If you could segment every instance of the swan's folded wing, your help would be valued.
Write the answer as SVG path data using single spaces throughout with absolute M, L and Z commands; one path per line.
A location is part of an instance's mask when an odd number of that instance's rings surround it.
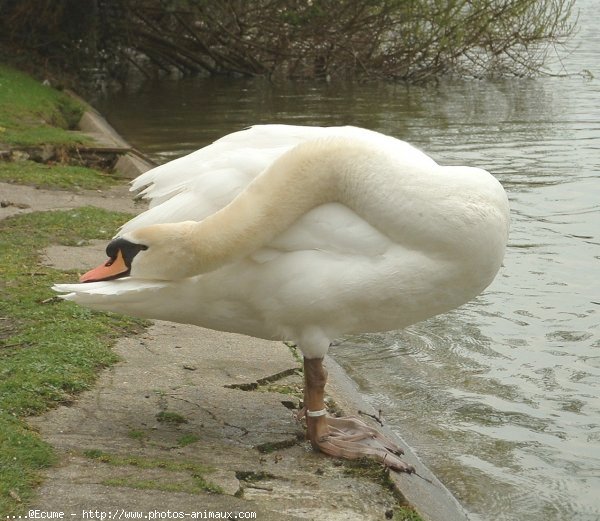
M 218 157 L 211 160 L 182 165 L 188 178 L 177 183 L 166 184 L 163 180 L 148 188 L 151 199 L 150 208 L 123 226 L 120 233 L 126 233 L 143 226 L 160 223 L 179 222 L 189 220 L 199 221 L 219 210 L 228 204 L 262 171 L 282 152 L 277 149 L 268 149 L 260 151 L 253 149 L 242 149 L 230 152 L 227 156 Z M 182 172 L 175 169 L 172 178 L 182 177 Z
M 185 188 L 195 184 L 198 177 L 204 174 L 218 175 L 218 171 L 224 168 L 240 168 L 247 172 L 252 172 L 250 180 L 263 170 L 265 161 L 269 164 L 274 159 L 300 142 L 321 136 L 327 129 L 316 127 L 310 127 L 279 125 L 258 125 L 228 135 L 192 153 L 159 166 L 141 175 L 132 182 L 131 191 L 140 191 L 141 196 L 151 200 L 151 207 L 162 203 Z M 262 160 L 258 164 L 254 162 L 259 156 Z M 239 159 L 248 156 L 246 161 Z
M 189 220 L 200 221 L 228 204 L 257 176 L 281 155 L 299 143 L 314 139 L 336 136 L 345 136 L 358 138 L 376 143 L 400 156 L 409 164 L 436 165 L 434 161 L 421 151 L 404 142 L 376 132 L 355 127 L 318 127 L 279 125 L 259 125 L 230 134 L 195 152 L 155 168 L 143 174 L 133 181 L 131 190 L 142 190 L 140 196 L 150 200 L 150 208 L 123 226 L 120 232 L 126 233 L 140 227 L 158 223 L 179 222 Z

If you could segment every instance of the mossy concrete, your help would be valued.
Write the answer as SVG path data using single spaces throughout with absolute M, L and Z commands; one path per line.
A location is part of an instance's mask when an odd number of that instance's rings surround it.
M 394 495 L 375 481 L 347 474 L 342 465 L 330 458 L 313 452 L 303 438 L 303 428 L 281 402 L 288 396 L 277 393 L 245 391 L 225 386 L 255 381 L 297 365 L 289 350 L 283 344 L 157 321 L 144 335 L 120 340 L 115 351 L 124 361 L 103 372 L 95 390 L 84 393 L 73 406 L 60 408 L 30 421 L 62 455 L 63 465 L 49 471 L 33 508 L 64 511 L 77 514 L 91 508 L 108 511 L 117 507 L 125 509 L 197 511 L 199 506 L 208 510 L 241 510 L 259 512 L 258 519 L 351 519 L 380 520 L 398 504 Z M 193 487 L 193 477 L 183 463 L 193 463 L 208 469 L 201 477 L 216 488 Z M 171 460 L 174 465 L 133 465 L 119 462 L 132 455 L 151 461 Z M 156 416 L 162 412 L 172 413 L 186 422 L 165 422 Z M 112 456 L 112 462 L 86 456 L 91 449 Z M 187 435 L 195 435 L 199 440 L 182 447 L 178 440 Z M 265 452 L 258 449 L 269 444 L 276 445 L 274 450 Z M 260 482 L 247 477 L 261 475 Z M 145 434 L 131 438 L 130 432 Z M 219 495 L 209 490 L 222 490 Z

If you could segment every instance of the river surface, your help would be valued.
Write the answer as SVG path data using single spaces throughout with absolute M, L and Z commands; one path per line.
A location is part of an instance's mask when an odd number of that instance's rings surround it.
M 600 34 L 597 30 L 595 0 L 579 0 L 581 27 L 560 67 L 571 76 L 491 81 L 446 82 L 425 87 L 309 83 L 274 85 L 259 80 L 203 79 L 158 82 L 100 100 L 96 105 L 130 142 L 162 163 L 205 145 L 222 135 L 259 122 L 317 125 L 356 125 L 387 133 L 417 145 L 442 164 L 465 164 L 489 169 L 503 184 L 511 201 L 512 228 L 504 266 L 496 279 L 482 296 L 457 310 L 397 332 L 350 338 L 331 350 L 334 357 L 347 370 L 376 409 L 382 409 L 387 424 L 399 432 L 464 505 L 471 519 L 485 521 L 600 521 Z M 589 70 L 594 77 L 577 72 Z

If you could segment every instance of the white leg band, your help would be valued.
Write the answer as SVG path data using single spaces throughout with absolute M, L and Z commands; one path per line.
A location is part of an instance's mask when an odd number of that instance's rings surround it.
M 306 410 L 306 416 L 311 417 L 317 417 L 324 416 L 327 414 L 327 410 L 325 409 L 321 409 L 323 410 L 313 411 Z

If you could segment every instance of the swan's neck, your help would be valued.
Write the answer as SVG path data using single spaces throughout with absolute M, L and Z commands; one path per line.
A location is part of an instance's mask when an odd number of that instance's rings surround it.
M 291 226 L 297 219 L 315 207 L 328 202 L 337 201 L 344 202 L 343 187 L 352 171 L 353 163 L 360 161 L 361 153 L 356 148 L 358 142 L 335 138 L 303 143 L 280 157 L 227 206 L 195 225 L 195 231 L 189 235 L 190 247 L 194 252 L 202 272 L 209 271 L 245 256 L 261 247 Z

